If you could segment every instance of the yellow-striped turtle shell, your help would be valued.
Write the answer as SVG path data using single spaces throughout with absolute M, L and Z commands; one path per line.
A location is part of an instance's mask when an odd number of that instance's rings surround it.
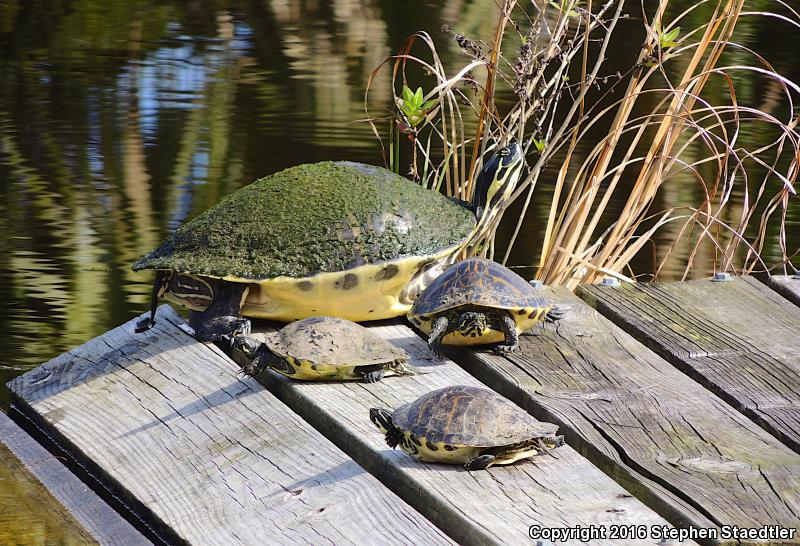
M 317 380 L 356 380 L 364 378 L 366 372 L 383 369 L 383 375 L 401 375 L 415 372 L 404 363 L 409 359 L 404 350 L 392 344 L 366 328 L 351 321 L 335 317 L 311 317 L 287 325 L 265 342 L 267 348 L 283 361 L 271 367 L 275 370 L 294 379 Z
M 506 267 L 491 260 L 476 257 L 467 259 L 451 266 L 425 289 L 416 300 L 408 314 L 409 321 L 428 335 L 436 318 L 446 313 L 453 313 L 467 308 L 478 309 L 489 315 L 502 311 L 508 312 L 516 324 L 518 332 L 523 332 L 546 318 L 553 306 L 549 300 L 543 297 L 524 279 Z M 480 335 L 472 338 L 463 336 L 457 331 L 449 333 L 443 338 L 443 344 L 468 345 L 503 342 L 504 336 L 502 330 L 490 327 Z
M 488 389 L 470 386 L 450 386 L 427 393 L 411 403 L 402 406 L 391 412 L 375 408 L 370 411 L 370 418 L 386 436 L 387 443 L 392 447 L 398 446 L 407 453 L 424 461 L 463 464 L 470 470 L 482 469 L 492 465 L 512 463 L 517 460 L 539 454 L 563 444 L 563 437 L 557 435 L 558 425 L 538 421 L 526 412 L 503 397 Z

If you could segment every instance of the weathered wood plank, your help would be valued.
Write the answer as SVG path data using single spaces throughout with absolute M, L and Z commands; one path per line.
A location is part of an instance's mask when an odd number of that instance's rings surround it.
M 180 329 L 184 321 L 168 306 L 160 307 L 158 325 L 146 334 L 134 334 L 134 320 L 10 382 L 15 403 L 33 416 L 104 481 L 172 540 L 200 544 L 374 544 L 451 543 L 447 537 L 252 379 L 239 378 L 237 366 L 214 346 L 199 343 Z
M 800 309 L 752 277 L 739 277 L 727 282 L 713 282 L 706 280 L 675 283 L 623 285 L 618 287 L 587 286 L 582 288 L 582 297 L 646 345 L 756 422 L 794 450 L 800 451 Z
M 800 457 L 691 379 L 685 376 L 567 291 L 546 288 L 544 294 L 573 307 L 563 320 L 522 336 L 518 352 L 505 356 L 462 349 L 448 351 L 471 373 L 539 417 L 559 424 L 569 443 L 646 502 L 671 519 L 702 527 L 727 524 L 751 527 L 769 524 L 800 525 Z
M 792 276 L 784 275 L 773 275 L 764 281 L 767 285 L 787 299 L 800 306 L 800 279 L 796 275 Z
M 568 446 L 558 449 L 554 458 L 544 456 L 511 466 L 494 467 L 486 471 L 466 472 L 462 467 L 420 463 L 399 450 L 391 450 L 367 416 L 370 407 L 396 408 L 431 390 L 457 384 L 482 385 L 450 360 L 434 361 L 425 343 L 407 327 L 395 324 L 370 327 L 373 331 L 406 350 L 412 358 L 411 363 L 427 373 L 409 377 L 390 377 L 374 385 L 357 382 L 331 383 L 293 381 L 268 370 L 259 376 L 260 381 L 393 490 L 462 544 L 531 544 L 527 534 L 530 525 L 550 527 L 598 526 L 608 532 L 611 525 L 669 525 L 665 521 L 615 483 Z M 596 544 L 620 544 L 613 540 L 597 540 Z M 255 325 L 263 332 L 257 335 L 264 339 L 263 325 Z M 657 540 L 644 540 L 639 542 L 653 544 Z

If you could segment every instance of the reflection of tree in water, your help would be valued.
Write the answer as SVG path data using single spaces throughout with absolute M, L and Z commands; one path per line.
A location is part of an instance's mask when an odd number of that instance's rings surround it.
M 130 272 L 130 262 L 159 242 L 168 231 L 253 179 L 291 164 L 338 157 L 377 162 L 376 145 L 366 126 L 352 122 L 363 116 L 363 89 L 372 69 L 394 49 L 390 28 L 401 37 L 417 28 L 441 26 L 429 9 L 412 2 L 402 25 L 386 22 L 396 13 L 392 5 L 370 0 L 337 0 L 328 5 L 291 0 L 217 7 L 212 3 L 84 0 L 68 4 L 0 3 L 0 145 L 0 294 L 10 310 L 0 318 L 0 350 L 15 364 L 34 365 L 112 327 L 144 309 L 149 296 L 149 276 Z M 377 109 L 388 107 L 388 75 L 376 82 Z M 11 377 L 0 370 L 0 381 Z

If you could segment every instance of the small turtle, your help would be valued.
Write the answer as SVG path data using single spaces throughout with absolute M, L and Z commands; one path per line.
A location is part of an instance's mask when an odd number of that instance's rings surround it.
M 497 347 L 498 352 L 512 352 L 519 346 L 519 334 L 542 321 L 551 322 L 562 318 L 568 308 L 555 306 L 537 293 L 536 289 L 514 272 L 496 262 L 482 258 L 470 258 L 451 266 L 422 292 L 408 313 L 408 318 L 415 326 L 428 335 L 428 345 L 441 358 L 441 344 L 458 345 L 472 345 L 505 342 Z
M 364 327 L 350 321 L 334 317 L 313 317 L 288 324 L 265 343 L 260 344 L 244 336 L 235 336 L 233 346 L 252 358 L 251 363 L 244 365 L 244 373 L 255 377 L 268 367 L 290 378 L 305 380 L 363 380 L 368 383 L 378 382 L 386 375 L 412 375 L 418 372 L 406 363 L 408 357 L 405 352 Z
M 547 452 L 563 444 L 563 436 L 557 434 L 557 425 L 538 421 L 511 402 L 488 389 L 466 386 L 450 386 L 427 393 L 414 402 L 401 406 L 393 412 L 377 408 L 370 409 L 370 419 L 385 435 L 387 444 L 393 448 L 400 446 L 403 451 L 423 461 L 462 464 L 466 470 L 479 470 L 495 465 L 509 464 L 521 459 Z
M 219 341 L 250 332 L 247 316 L 288 322 L 314 316 L 330 315 L 357 321 L 391 318 L 405 314 L 421 290 L 455 260 L 457 253 L 494 221 L 514 189 L 525 161 L 519 145 L 510 143 L 485 163 L 477 178 L 472 203 L 450 199 L 380 167 L 350 162 L 326 162 L 296 166 L 245 186 L 171 233 L 163 244 L 133 263 L 133 270 L 156 269 L 150 317 L 140 322 L 137 331 L 145 331 L 153 325 L 160 296 L 191 309 L 190 323 L 200 341 Z

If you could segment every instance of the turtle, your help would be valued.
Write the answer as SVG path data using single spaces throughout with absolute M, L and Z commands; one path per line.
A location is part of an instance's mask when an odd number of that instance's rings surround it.
M 257 377 L 266 367 L 291 378 L 305 380 L 363 380 L 368 383 L 374 383 L 389 375 L 412 375 L 418 372 L 407 364 L 408 357 L 404 350 L 392 344 L 359 324 L 336 317 L 313 317 L 290 323 L 284 327 L 265 343 L 258 343 L 247 336 L 236 336 L 233 342 L 235 347 L 252 359 L 244 365 L 244 374 Z
M 415 401 L 400 407 L 392 412 L 378 408 L 370 408 L 370 419 L 385 436 L 386 443 L 393 448 L 400 446 L 403 451 L 423 461 L 465 465 L 466 470 L 482 470 L 494 465 L 503 465 L 546 452 L 564 444 L 564 436 L 556 434 L 558 425 L 539 421 L 505 398 L 486 388 L 459 385 L 446 387 L 426 393 Z
M 484 165 L 477 178 L 472 203 L 450 198 L 380 167 L 351 162 L 325 162 L 295 166 L 259 180 L 240 189 L 174 231 L 161 245 L 133 263 L 133 270 L 156 269 L 149 317 L 139 322 L 138 331 L 148 330 L 155 322 L 156 306 L 160 297 L 190 308 L 190 323 L 200 341 L 217 341 L 250 332 L 250 321 L 242 316 L 289 322 L 314 316 L 336 316 L 357 322 L 404 316 L 421 290 L 455 260 L 457 253 L 494 221 L 518 181 L 525 158 L 518 144 L 512 143 L 497 151 Z
M 508 268 L 494 261 L 478 257 L 473 257 L 452 265 L 419 295 L 408 314 L 409 321 L 428 336 L 428 344 L 437 355 L 442 356 L 441 345 L 470 345 L 500 343 L 495 349 L 499 352 L 512 352 L 518 348 L 520 334 L 541 321 L 551 322 L 561 319 L 568 310 L 568 306 L 556 306 L 538 293 L 533 286 Z

